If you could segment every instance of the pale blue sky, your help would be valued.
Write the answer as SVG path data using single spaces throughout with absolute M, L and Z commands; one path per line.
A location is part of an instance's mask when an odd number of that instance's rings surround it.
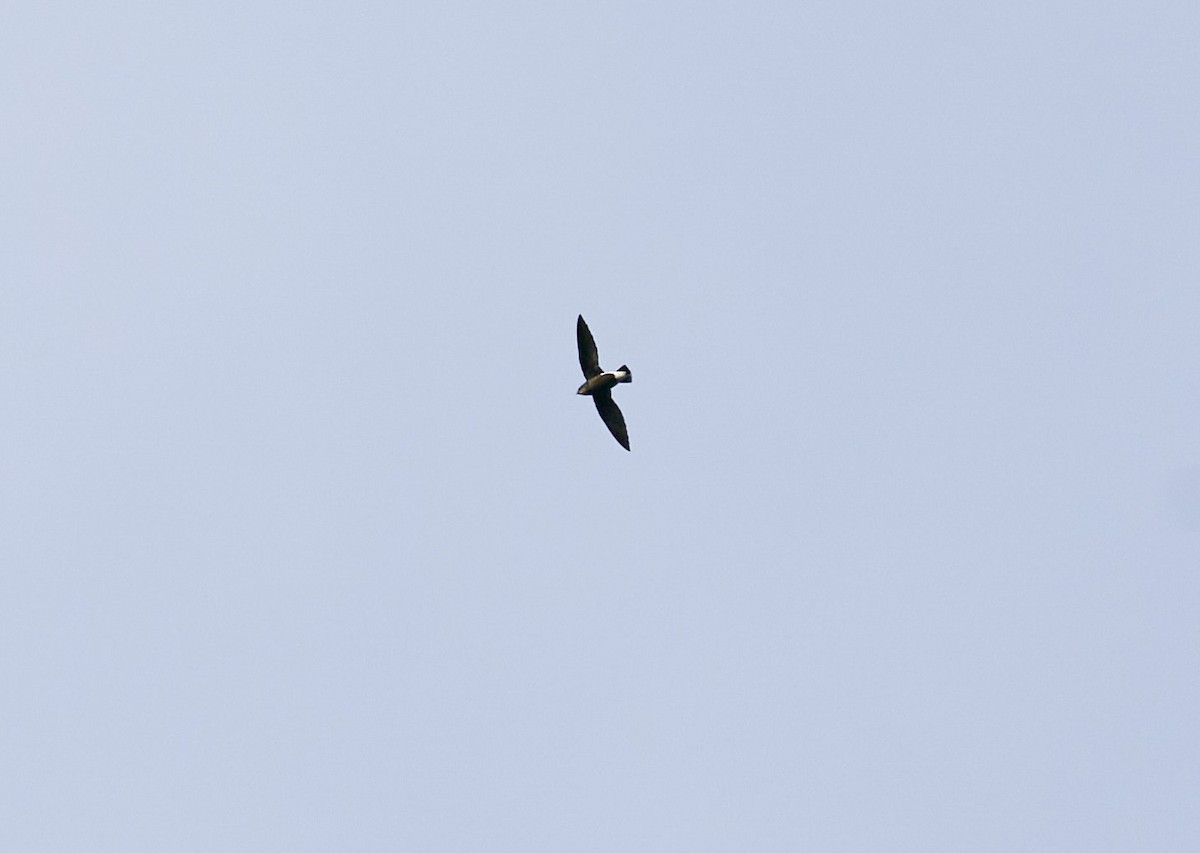
M 0 19 L 0 849 L 19 851 L 407 850 L 616 851 L 1189 851 L 1200 843 L 1200 7 L 1135 2 L 895 3 L 11 3 Z M 581 397 L 573 325 L 584 314 L 606 365 L 629 364 L 637 381 L 618 390 L 633 445 L 626 454 Z

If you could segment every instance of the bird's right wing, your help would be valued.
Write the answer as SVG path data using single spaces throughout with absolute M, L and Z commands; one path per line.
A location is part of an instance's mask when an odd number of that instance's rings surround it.
M 577 321 L 577 341 L 580 364 L 585 378 L 590 379 L 598 375 L 602 372 L 599 364 L 597 347 L 584 318 L 580 315 Z
M 598 412 L 615 439 L 628 451 L 630 446 L 626 425 L 622 413 L 612 398 L 611 392 L 606 390 L 592 395 Z

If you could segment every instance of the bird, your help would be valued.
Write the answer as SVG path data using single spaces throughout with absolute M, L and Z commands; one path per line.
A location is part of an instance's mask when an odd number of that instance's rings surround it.
M 601 418 L 618 443 L 629 452 L 630 446 L 625 420 L 619 408 L 612 398 L 611 390 L 617 383 L 632 383 L 632 373 L 626 365 L 621 365 L 616 371 L 603 371 L 599 364 L 597 348 L 591 333 L 583 317 L 579 315 L 577 322 L 577 341 L 580 364 L 586 380 L 577 390 L 577 394 L 591 396 Z

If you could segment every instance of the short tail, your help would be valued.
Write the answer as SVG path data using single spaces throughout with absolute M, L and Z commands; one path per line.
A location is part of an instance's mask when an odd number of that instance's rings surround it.
M 625 376 L 617 381 L 627 383 L 632 382 L 632 374 L 630 370 L 626 365 L 623 365 L 618 368 L 618 372 L 624 372 Z

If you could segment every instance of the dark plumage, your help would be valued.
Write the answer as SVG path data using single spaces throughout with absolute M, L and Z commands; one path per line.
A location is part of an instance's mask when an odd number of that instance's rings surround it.
M 580 314 L 577 321 L 577 341 L 580 364 L 586 380 L 578 389 L 577 394 L 591 396 L 602 419 L 616 440 L 628 451 L 630 447 L 627 429 L 622 413 L 612 398 L 611 390 L 617 383 L 627 383 L 632 381 L 631 371 L 624 364 L 615 371 L 604 372 L 599 365 L 597 346 L 584 319 Z

